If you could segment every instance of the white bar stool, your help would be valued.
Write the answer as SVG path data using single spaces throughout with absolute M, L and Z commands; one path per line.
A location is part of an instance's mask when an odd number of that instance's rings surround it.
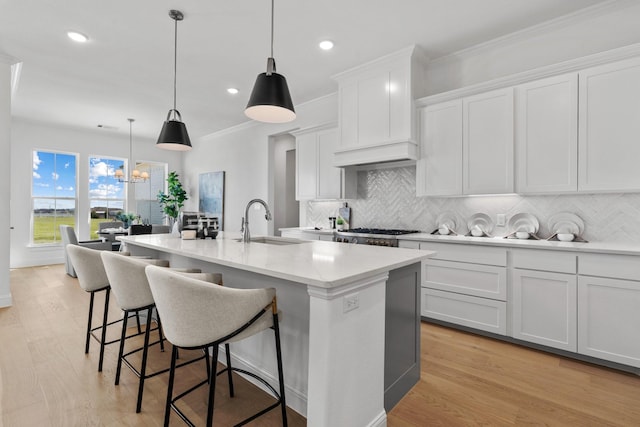
M 149 259 L 140 259 L 121 256 L 113 252 L 103 251 L 101 255 L 105 270 L 119 306 L 125 312 L 121 337 L 115 381 L 115 385 L 119 385 L 122 363 L 126 365 L 139 377 L 138 394 L 136 408 L 137 413 L 141 412 L 144 387 L 145 380 L 168 371 L 169 368 L 151 373 L 146 373 L 148 348 L 153 345 L 160 344 L 161 351 L 164 351 L 164 338 L 162 334 L 162 326 L 160 316 L 157 316 L 157 327 L 151 328 L 152 315 L 155 304 L 145 273 L 145 266 L 150 265 L 161 267 L 169 267 L 169 262 L 165 260 Z M 146 312 L 147 319 L 143 346 L 124 353 L 127 324 L 126 320 L 130 313 L 138 313 Z M 141 366 L 139 370 L 129 361 L 127 357 L 142 350 L 142 357 Z M 208 370 L 208 354 L 198 358 L 184 362 L 180 367 L 205 358 Z M 157 330 L 159 335 L 158 341 L 150 342 L 150 332 Z
M 103 251 L 73 244 L 67 244 L 66 250 L 69 260 L 77 275 L 78 282 L 81 288 L 90 294 L 90 300 L 85 345 L 85 354 L 89 353 L 90 341 L 92 337 L 100 344 L 98 371 L 102 372 L 105 346 L 120 341 L 120 338 L 106 342 L 106 337 L 107 327 L 123 320 L 119 319 L 108 323 L 108 317 L 110 294 L 111 287 L 100 255 Z M 102 325 L 96 327 L 92 327 L 92 323 L 95 293 L 105 291 L 105 298 Z M 99 337 L 95 335 L 96 330 L 101 332 Z M 124 253 L 118 256 L 126 255 Z
M 282 415 L 283 426 L 287 426 L 285 391 L 283 376 L 279 323 L 275 289 L 237 289 L 217 286 L 164 269 L 148 265 L 146 272 L 158 312 L 163 317 L 165 336 L 173 345 L 172 357 L 165 410 L 164 426 L 168 426 L 171 410 L 175 411 L 183 421 L 190 425 L 194 425 L 176 405 L 176 401 L 200 386 L 209 383 L 209 395 L 207 403 L 207 427 L 213 426 L 213 417 L 216 376 L 227 371 L 230 383 L 230 396 L 234 396 L 233 385 L 231 379 L 231 370 L 250 376 L 264 384 L 276 398 L 276 402 L 237 424 L 241 426 L 280 406 Z M 265 380 L 250 372 L 231 367 L 228 346 L 227 349 L 227 368 L 217 373 L 215 369 L 218 357 L 218 346 L 250 337 L 269 328 L 274 330 L 279 384 L 279 392 Z M 208 379 L 173 397 L 173 389 L 178 348 L 191 349 L 206 349 L 212 347 L 212 367 Z

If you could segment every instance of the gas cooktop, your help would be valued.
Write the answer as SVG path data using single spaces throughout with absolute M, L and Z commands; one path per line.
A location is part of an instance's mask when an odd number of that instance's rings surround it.
M 390 236 L 394 236 L 414 233 L 418 233 L 421 231 L 415 230 L 388 229 L 370 228 L 355 228 L 348 230 L 344 231 L 340 231 L 340 233 L 364 234 L 385 235 Z

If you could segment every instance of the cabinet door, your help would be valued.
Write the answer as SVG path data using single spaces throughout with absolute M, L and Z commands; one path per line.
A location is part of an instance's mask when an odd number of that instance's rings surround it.
M 489 194 L 514 193 L 513 171 L 514 167 L 513 150 L 514 143 L 513 126 L 513 88 L 508 88 L 481 94 L 463 99 L 463 194 Z
M 318 132 L 317 137 L 317 150 L 318 156 L 317 169 L 318 173 L 317 180 L 317 198 L 322 199 L 336 199 L 341 197 L 341 169 L 333 166 L 333 158 L 334 152 L 338 145 L 338 133 L 337 129 L 331 129 Z
M 578 349 L 579 353 L 640 368 L 640 282 L 583 276 L 579 276 L 578 281 Z
M 517 193 L 556 193 L 577 191 L 578 121 L 578 77 L 575 73 L 541 80 L 518 86 L 516 90 L 516 147 Z
M 511 285 L 512 291 L 512 337 L 519 339 L 573 352 L 577 351 L 577 280 L 575 275 L 537 271 L 513 269 Z
M 462 100 L 455 100 L 450 102 L 434 105 L 422 109 L 419 113 L 420 157 L 416 165 L 416 184 L 417 196 L 429 196 L 462 195 Z
M 307 200 L 316 198 L 317 186 L 317 154 L 316 133 L 310 133 L 308 134 L 300 135 L 296 137 L 296 200 Z
M 640 190 L 640 169 L 637 162 L 640 157 L 640 145 L 638 141 L 640 134 L 640 60 L 634 59 L 587 69 L 579 74 L 579 191 L 607 191 Z

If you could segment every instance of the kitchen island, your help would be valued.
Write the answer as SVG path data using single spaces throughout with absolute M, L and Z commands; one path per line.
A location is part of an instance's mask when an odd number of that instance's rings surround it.
M 279 238 L 256 238 L 250 243 L 241 243 L 239 234 L 221 234 L 214 240 L 183 240 L 175 236 L 164 234 L 118 237 L 134 255 L 149 255 L 169 260 L 174 267 L 196 267 L 208 272 L 223 273 L 225 286 L 243 288 L 274 287 L 277 292 L 279 308 L 284 312 L 281 327 L 287 405 L 306 416 L 308 426 L 386 426 L 386 412 L 418 381 L 420 369 L 419 339 L 421 264 L 434 253 L 426 251 Z M 257 373 L 273 383 L 277 381 L 272 338 L 259 335 L 232 345 L 232 365 Z

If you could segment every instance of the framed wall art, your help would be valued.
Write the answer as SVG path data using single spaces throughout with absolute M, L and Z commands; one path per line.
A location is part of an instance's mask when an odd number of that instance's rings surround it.
M 206 217 L 218 217 L 219 230 L 224 230 L 224 191 L 225 171 L 213 172 L 204 173 L 199 175 L 199 211 L 205 214 Z

